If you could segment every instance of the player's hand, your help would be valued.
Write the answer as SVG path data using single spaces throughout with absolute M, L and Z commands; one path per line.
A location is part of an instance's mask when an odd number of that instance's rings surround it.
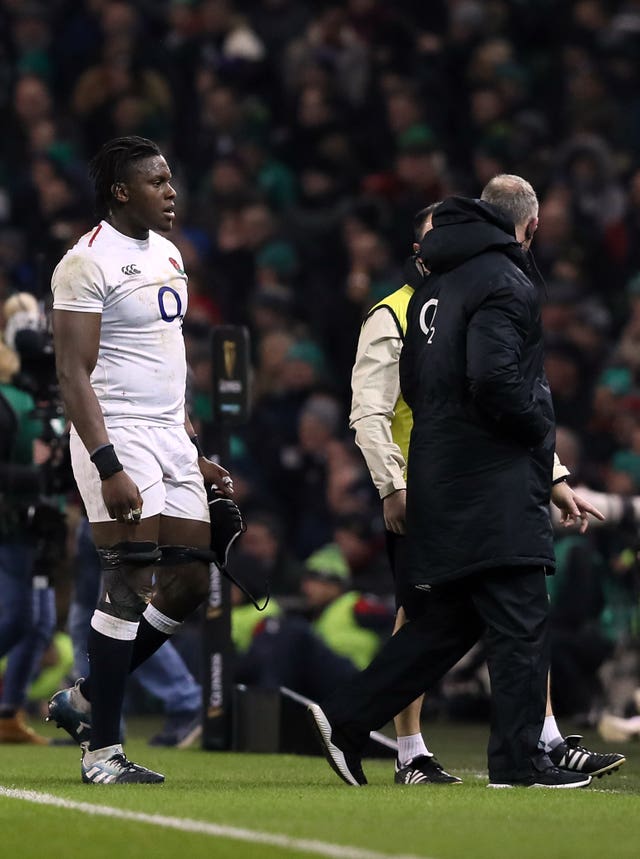
M 223 467 L 205 457 L 200 457 L 198 463 L 206 486 L 213 486 L 214 490 L 217 494 L 228 498 L 232 498 L 234 492 L 233 483 L 228 471 Z
M 138 487 L 125 471 L 121 471 L 102 481 L 102 495 L 110 517 L 120 522 L 136 525 L 140 521 L 143 503 Z
M 576 494 L 566 482 L 562 482 L 552 487 L 552 501 L 561 512 L 560 522 L 565 527 L 579 524 L 579 530 L 581 534 L 586 532 L 589 522 L 588 516 L 591 515 L 603 522 L 605 516 L 598 509 L 580 496 Z
M 383 500 L 383 515 L 386 529 L 396 534 L 403 535 L 406 531 L 406 489 L 400 489 L 387 496 Z

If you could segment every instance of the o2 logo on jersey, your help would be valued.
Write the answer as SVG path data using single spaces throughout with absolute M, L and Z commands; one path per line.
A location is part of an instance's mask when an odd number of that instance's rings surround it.
M 158 303 L 162 319 L 166 322 L 171 322 L 178 318 L 182 321 L 183 316 L 182 311 L 182 304 L 180 296 L 176 290 L 169 286 L 164 285 L 158 290 Z
M 419 316 L 419 324 L 421 329 L 427 338 L 427 343 L 431 344 L 436 331 L 434 324 L 438 306 L 438 299 L 430 299 L 422 306 Z

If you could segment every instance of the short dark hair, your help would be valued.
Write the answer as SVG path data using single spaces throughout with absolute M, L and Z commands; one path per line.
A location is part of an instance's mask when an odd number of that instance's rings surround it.
M 425 225 L 428 218 L 433 215 L 434 212 L 439 205 L 441 201 L 438 201 L 420 210 L 414 217 L 413 224 L 414 236 L 414 240 L 419 243 L 422 239 Z
M 126 181 L 131 165 L 137 161 L 147 158 L 161 155 L 160 149 L 156 143 L 148 139 L 137 136 L 127 136 L 115 138 L 105 143 L 91 160 L 89 164 L 89 174 L 94 183 L 96 212 L 98 216 L 102 218 L 107 216 L 111 208 L 113 199 L 113 187 L 115 183 Z

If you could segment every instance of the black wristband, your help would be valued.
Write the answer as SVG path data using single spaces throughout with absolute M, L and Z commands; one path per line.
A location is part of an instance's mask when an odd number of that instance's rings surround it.
M 89 457 L 98 470 L 100 478 L 103 481 L 124 469 L 119 460 L 112 444 L 108 444 L 100 447 Z
M 568 475 L 564 475 L 564 476 L 558 478 L 552 481 L 552 486 L 555 486 L 561 483 L 566 482 L 567 482 Z
M 193 443 L 196 448 L 199 457 L 204 457 L 205 455 L 203 451 L 197 434 L 196 434 L 189 438 L 192 443 Z

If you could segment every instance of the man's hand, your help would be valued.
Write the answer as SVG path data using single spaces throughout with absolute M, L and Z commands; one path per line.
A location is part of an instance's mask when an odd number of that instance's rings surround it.
M 406 489 L 400 489 L 387 496 L 383 500 L 383 515 L 386 529 L 396 534 L 401 535 L 405 534 L 406 528 Z
M 133 524 L 137 524 L 140 520 L 143 503 L 138 487 L 125 471 L 119 471 L 102 482 L 102 493 L 104 502 L 110 517 L 118 521 Z
M 198 459 L 199 468 L 202 474 L 206 486 L 213 486 L 217 494 L 228 498 L 232 498 L 234 493 L 233 482 L 227 470 L 221 466 L 203 456 Z
M 606 518 L 599 510 L 574 492 L 566 482 L 562 482 L 553 486 L 551 498 L 556 507 L 561 511 L 561 524 L 565 527 L 579 524 L 579 533 L 585 533 L 588 527 L 588 518 L 589 514 L 602 521 Z

